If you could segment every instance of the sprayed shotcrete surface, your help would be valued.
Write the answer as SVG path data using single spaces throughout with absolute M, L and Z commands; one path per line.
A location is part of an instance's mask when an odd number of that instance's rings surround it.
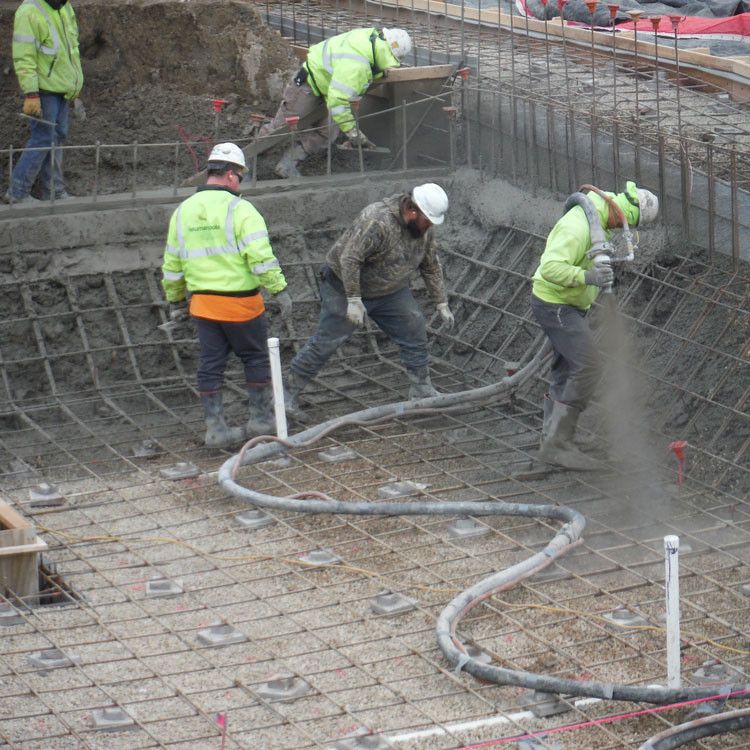
M 214 750 L 222 745 L 216 714 L 227 715 L 226 748 L 326 748 L 364 731 L 380 732 L 395 748 L 452 748 L 632 711 L 634 704 L 568 701 L 568 712 L 544 718 L 528 714 L 529 691 L 483 683 L 453 669 L 435 645 L 435 618 L 457 592 L 535 552 L 555 533 L 549 521 L 503 517 L 479 518 L 486 535 L 463 540 L 450 536 L 451 516 L 377 517 L 271 513 L 276 524 L 249 532 L 236 519 L 249 508 L 220 489 L 215 474 L 227 456 L 201 446 L 202 420 L 194 382 L 197 341 L 189 325 L 169 336 L 155 327 L 165 320 L 158 270 L 172 199 L 162 195 L 131 208 L 10 217 L 3 213 L 0 482 L 2 497 L 33 520 L 50 546 L 48 558 L 80 598 L 57 606 L 21 608 L 22 622 L 3 626 L 0 660 L 0 747 L 52 750 L 165 747 L 183 750 Z M 477 607 L 459 626 L 464 639 L 503 666 L 564 677 L 631 684 L 666 683 L 662 536 L 676 532 L 682 539 L 683 671 L 688 682 L 703 662 L 716 657 L 733 669 L 735 683 L 747 680 L 749 625 L 743 587 L 748 578 L 748 474 L 730 462 L 747 439 L 747 411 L 731 410 L 747 387 L 747 316 L 733 316 L 738 277 L 715 268 L 696 285 L 665 231 L 653 230 L 635 267 L 617 272 L 624 325 L 610 334 L 608 377 L 585 422 L 613 452 L 599 473 L 540 472 L 535 461 L 546 370 L 508 399 L 455 412 L 345 428 L 282 460 L 241 468 L 238 479 L 248 487 L 278 496 L 315 489 L 342 500 L 379 500 L 378 489 L 395 480 L 416 482 L 420 499 L 569 504 L 588 519 L 584 543 L 557 564 Z M 447 392 L 496 382 L 514 362 L 532 357 L 543 340 L 528 311 L 529 278 L 560 203 L 466 171 L 453 176 L 429 172 L 419 178 L 442 181 L 452 198 L 451 216 L 439 233 L 457 331 L 443 331 L 419 281 L 414 284 L 430 324 L 435 383 Z M 312 331 L 318 311 L 316 269 L 331 242 L 359 207 L 413 183 L 393 176 L 261 190 L 251 197 L 266 218 L 296 306 L 288 328 L 270 308 L 271 332 L 281 338 L 285 363 Z M 405 397 L 407 382 L 392 345 L 370 328 L 333 359 L 306 399 L 316 421 Z M 627 748 L 687 716 L 689 708 L 550 734 L 554 747 Z M 263 684 L 288 675 L 303 679 L 311 689 L 292 703 L 270 702 L 261 696 Z M 93 729 L 94 712 L 115 703 L 135 718 L 137 728 L 112 734 Z M 31 666 L 28 656 L 51 647 L 76 653 L 81 664 L 43 673 Z M 413 598 L 416 608 L 393 618 L 374 614 L 370 602 L 385 589 Z M 612 630 L 600 617 L 627 606 L 658 627 L 639 631 Z M 247 639 L 221 648 L 203 644 L 198 634 L 219 622 L 228 623 Z M 67 500 L 59 507 L 30 507 L 28 490 L 43 481 L 55 484 Z M 244 415 L 240 372 L 233 359 L 227 391 L 230 417 L 238 422 Z M 184 592 L 167 599 L 147 596 L 147 585 L 157 575 L 180 581 Z M 317 569 L 299 563 L 301 555 L 331 549 L 343 565 Z M 669 440 L 689 440 L 683 487 L 679 487 Z M 191 461 L 202 473 L 176 482 L 159 476 L 161 469 Z M 724 287 L 727 307 L 706 306 L 700 282 Z M 324 463 L 321 451 L 345 444 L 356 454 L 349 462 Z M 691 375 L 679 391 L 678 368 Z M 720 746 L 739 745 L 741 732 Z

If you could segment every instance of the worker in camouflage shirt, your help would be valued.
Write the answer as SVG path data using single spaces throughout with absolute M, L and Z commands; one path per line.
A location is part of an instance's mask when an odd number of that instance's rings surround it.
M 439 395 L 431 383 L 428 366 L 429 358 L 426 323 L 409 287 L 409 277 L 418 269 L 443 321 L 451 328 L 455 322 L 448 304 L 441 265 L 438 259 L 433 227 L 442 223 L 448 207 L 448 199 L 443 189 L 434 182 L 414 187 L 410 195 L 396 194 L 365 207 L 330 250 L 321 271 L 321 308 L 317 332 L 309 339 L 291 363 L 287 386 L 287 409 L 292 417 L 303 418 L 297 403 L 297 396 L 331 356 L 369 316 L 400 349 L 401 360 L 407 371 L 411 385 L 409 400 Z

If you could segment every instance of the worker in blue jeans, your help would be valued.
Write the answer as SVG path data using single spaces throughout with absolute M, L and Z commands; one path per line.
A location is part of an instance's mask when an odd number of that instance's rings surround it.
M 24 0 L 15 12 L 12 51 L 13 63 L 20 88 L 24 95 L 22 112 L 30 120 L 31 134 L 25 149 L 13 171 L 10 185 L 5 195 L 8 203 L 32 203 L 37 200 L 29 194 L 38 176 L 41 180 L 41 192 L 44 199 L 61 199 L 69 197 L 64 185 L 62 166 L 62 149 L 51 148 L 61 146 L 67 137 L 70 102 L 77 98 L 83 85 L 83 75 L 80 58 L 77 21 L 73 9 L 68 0 Z

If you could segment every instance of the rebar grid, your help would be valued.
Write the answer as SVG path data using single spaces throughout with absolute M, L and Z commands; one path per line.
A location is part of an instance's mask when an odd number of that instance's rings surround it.
M 154 330 L 164 319 L 161 295 L 153 270 L 7 284 L 2 361 L 4 494 L 46 531 L 54 562 L 84 601 L 25 611 L 25 624 L 4 628 L 2 667 L 13 718 L 0 719 L 0 735 L 10 748 L 117 747 L 218 748 L 220 739 L 213 715 L 227 712 L 230 747 L 327 747 L 357 727 L 382 731 L 400 747 L 441 748 L 611 715 L 618 706 L 570 702 L 573 714 L 529 720 L 524 692 L 482 683 L 453 671 L 434 644 L 434 618 L 452 592 L 542 546 L 552 529 L 544 522 L 506 518 L 478 519 L 491 534 L 460 542 L 446 536 L 446 518 L 322 518 L 275 512 L 276 527 L 241 532 L 233 518 L 245 508 L 226 496 L 212 477 L 218 458 L 199 445 L 201 424 L 192 383 L 196 345 L 190 328 L 174 336 Z M 618 272 L 617 299 L 639 345 L 635 371 L 650 384 L 655 468 L 624 475 L 616 459 L 595 478 L 533 470 L 544 380 L 538 377 L 507 402 L 365 428 L 350 428 L 311 448 L 292 453 L 290 465 L 270 463 L 245 470 L 243 480 L 272 495 L 315 489 L 343 499 L 377 500 L 377 488 L 394 479 L 425 483 L 421 498 L 559 503 L 579 509 L 589 521 L 586 542 L 554 569 L 484 603 L 462 622 L 465 639 L 504 665 L 559 674 L 642 681 L 663 680 L 664 649 L 659 633 L 608 631 L 597 617 L 621 605 L 657 621 L 663 604 L 661 534 L 676 532 L 694 548 L 683 559 L 683 628 L 701 636 L 685 636 L 685 677 L 705 659 L 718 658 L 744 674 L 746 667 L 746 647 L 743 586 L 747 581 L 747 275 L 677 255 L 673 260 Z M 544 239 L 516 228 L 463 227 L 442 252 L 458 328 L 446 333 L 426 302 L 437 387 L 448 392 L 493 382 L 534 353 L 543 339 L 528 312 L 529 276 Z M 371 330 L 356 336 L 316 382 L 308 397 L 316 420 L 403 398 L 406 382 L 392 346 Z M 676 709 L 659 716 L 570 731 L 577 746 L 621 748 L 685 717 Z M 296 309 L 285 357 L 309 334 L 318 304 L 313 261 L 302 259 L 288 268 Z M 298 674 L 313 686 L 312 694 L 289 704 L 267 704 L 255 691 L 274 674 Z M 139 729 L 111 736 L 91 730 L 91 710 L 113 702 L 134 710 Z M 41 648 L 73 649 L 82 655 L 82 665 L 39 676 L 26 659 Z M 385 588 L 416 598 L 416 611 L 393 619 L 372 616 L 368 601 Z M 198 630 L 224 619 L 247 635 L 249 642 L 214 650 L 195 641 Z M 26 491 L 42 479 L 58 484 L 69 502 L 59 508 L 30 508 Z M 146 599 L 144 587 L 153 574 L 182 579 L 186 593 L 174 599 Z M 306 552 L 327 547 L 348 567 L 310 570 L 293 561 Z M 690 440 L 685 486 L 679 491 L 667 443 L 677 438 Z M 206 472 L 197 479 L 168 482 L 157 471 L 180 460 L 191 460 Z M 349 464 L 323 464 L 316 454 L 326 446 L 346 444 L 359 456 Z M 134 445 L 149 438 L 159 444 L 153 457 L 137 456 Z M 706 368 L 717 374 L 712 393 L 694 382 Z M 692 407 L 685 422 L 673 418 L 687 401 Z M 709 417 L 715 429 L 708 436 L 700 428 Z M 241 414 L 242 405 L 234 400 L 229 415 Z

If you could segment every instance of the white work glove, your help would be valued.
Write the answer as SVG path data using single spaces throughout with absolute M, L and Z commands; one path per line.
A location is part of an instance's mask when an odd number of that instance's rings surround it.
M 584 276 L 586 285 L 591 285 L 601 287 L 606 287 L 612 284 L 614 280 L 614 273 L 610 264 L 605 262 L 599 262 L 591 269 L 585 272 Z
M 447 327 L 448 329 L 452 329 L 455 323 L 454 315 L 451 311 L 447 302 L 441 303 L 436 306 L 437 311 L 438 311 L 443 322 Z
M 84 104 L 79 98 L 76 98 L 73 103 L 73 113 L 77 120 L 81 121 L 85 121 L 86 117 L 86 112 Z
M 366 309 L 360 297 L 348 297 L 347 300 L 348 304 L 347 305 L 346 317 L 349 322 L 361 328 L 364 324 L 364 318 L 366 313 Z
M 373 142 L 369 140 L 363 132 L 356 127 L 355 127 L 346 133 L 346 136 L 352 145 L 356 146 L 360 145 L 364 148 L 374 149 L 376 146 Z
M 273 299 L 279 306 L 280 314 L 283 321 L 291 317 L 292 311 L 292 300 L 289 294 L 285 289 L 273 295 Z
M 171 321 L 177 322 L 181 322 L 189 319 L 189 305 L 186 299 L 176 302 L 169 302 L 169 317 Z

